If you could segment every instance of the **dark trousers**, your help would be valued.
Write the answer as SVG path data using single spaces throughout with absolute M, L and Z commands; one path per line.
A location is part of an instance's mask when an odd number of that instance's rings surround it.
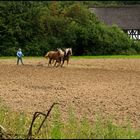
M 22 57 L 17 57 L 17 66 L 19 63 L 19 59 L 23 65 Z

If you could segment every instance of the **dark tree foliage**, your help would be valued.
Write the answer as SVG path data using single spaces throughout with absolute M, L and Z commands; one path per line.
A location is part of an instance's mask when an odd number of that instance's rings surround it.
M 109 27 L 100 22 L 96 16 L 88 10 L 88 6 L 94 4 L 98 5 L 102 5 L 108 2 L 103 1 L 101 2 L 93 1 L 64 1 L 66 2 L 60 1 L 0 1 L 0 6 L 0 56 L 11 56 L 16 54 L 16 51 L 19 47 L 23 49 L 24 54 L 27 56 L 44 56 L 47 51 L 52 50 L 56 50 L 57 47 L 61 48 L 72 47 L 73 49 L 74 55 L 95 55 L 118 54 L 135 54 L 140 53 L 140 43 L 132 40 L 116 26 Z M 118 2 L 117 1 L 110 4 L 130 4 L 131 2 L 124 1 Z M 133 4 L 137 4 L 137 2 L 133 2 Z

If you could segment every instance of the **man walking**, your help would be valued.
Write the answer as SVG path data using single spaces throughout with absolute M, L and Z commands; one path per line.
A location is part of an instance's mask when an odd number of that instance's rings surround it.
M 22 65 L 24 65 L 22 61 L 22 56 L 24 56 L 21 50 L 21 48 L 19 48 L 17 52 L 17 66 L 19 63 L 19 59 L 21 61 Z

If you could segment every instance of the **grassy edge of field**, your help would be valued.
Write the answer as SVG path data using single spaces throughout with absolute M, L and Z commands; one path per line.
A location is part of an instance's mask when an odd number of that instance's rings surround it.
M 102 55 L 100 56 L 72 56 L 72 58 L 77 59 L 101 59 L 104 58 L 102 59 L 107 58 L 116 58 L 120 59 L 127 58 L 140 58 L 140 55 Z
M 99 56 L 71 56 L 72 59 L 110 59 L 108 58 L 113 59 L 111 58 L 118 59 L 128 59 L 126 58 L 134 59 L 132 58 L 137 59 L 139 59 L 140 57 L 140 55 L 103 55 Z M 45 57 L 42 56 L 25 56 L 22 58 L 27 59 L 40 59 Z M 3 59 L 16 59 L 16 57 L 14 56 L 2 56 L 1 55 L 0 60 Z
M 122 138 L 129 139 L 136 139 L 140 138 L 140 131 L 138 130 L 133 129 L 130 125 L 129 120 L 126 125 L 122 126 L 117 125 L 112 122 L 111 120 L 107 120 L 103 121 L 101 117 L 97 116 L 96 115 L 96 119 L 94 123 L 90 123 L 84 116 L 81 120 L 77 119 L 76 119 L 75 115 L 72 110 L 69 110 L 69 117 L 67 121 L 63 122 L 61 118 L 61 112 L 58 107 L 52 111 L 51 116 L 48 121 L 45 122 L 38 135 L 37 135 L 32 138 L 39 139 L 68 139 L 118 139 Z M 16 112 L 12 111 L 8 108 L 6 106 L 0 105 L 0 125 L 4 127 L 6 129 L 8 133 L 12 134 L 14 135 L 10 137 L 13 139 L 22 139 L 26 138 L 32 119 L 32 117 L 30 117 L 26 114 L 23 112 Z M 35 123 L 33 129 L 33 135 L 35 131 L 36 132 L 39 127 L 40 123 L 41 125 L 41 120 L 43 120 L 43 117 L 39 117 Z M 17 135 L 13 136 L 15 135 L 13 134 L 19 134 Z

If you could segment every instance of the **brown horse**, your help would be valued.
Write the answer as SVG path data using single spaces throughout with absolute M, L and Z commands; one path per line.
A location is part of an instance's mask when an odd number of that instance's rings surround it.
M 59 64 L 58 63 L 57 68 L 61 63 L 61 61 L 64 55 L 64 52 L 60 49 L 56 49 L 59 51 L 49 51 L 45 56 L 45 58 L 49 58 L 49 60 L 48 67 L 50 65 L 52 60 L 54 61 L 55 59 Z M 56 62 L 55 65 L 53 66 L 56 66 Z
M 67 63 L 67 67 L 68 65 L 70 56 L 72 55 L 72 48 L 67 48 L 66 50 L 65 48 L 64 54 L 63 61 L 61 65 L 61 67 L 62 67 L 66 59 Z
M 60 61 L 60 62 L 63 61 L 61 65 L 61 68 L 66 60 L 67 62 L 67 67 L 68 65 L 70 56 L 72 55 L 72 48 L 68 48 L 64 49 L 64 56 L 60 58 L 62 59 L 60 60 L 58 61 L 57 59 L 55 63 L 59 62 Z

